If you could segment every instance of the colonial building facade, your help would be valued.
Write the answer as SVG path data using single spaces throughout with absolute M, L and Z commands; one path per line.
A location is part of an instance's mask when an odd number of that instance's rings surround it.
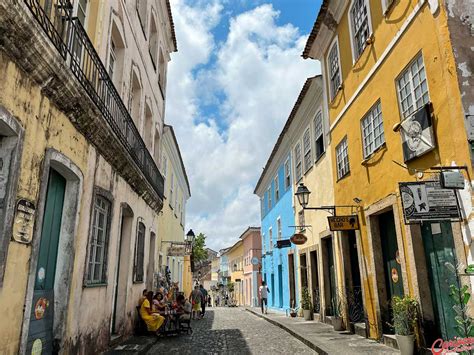
M 243 243 L 243 304 L 246 306 L 259 306 L 259 296 L 258 291 L 261 284 L 261 258 L 262 256 L 261 251 L 262 246 L 260 228 L 256 227 L 249 227 L 240 237 Z
M 106 348 L 112 340 L 130 334 L 133 328 L 136 302 L 144 288 L 153 283 L 157 242 L 158 215 L 164 203 L 163 177 L 158 168 L 164 127 L 167 64 L 171 53 L 177 50 L 169 0 L 108 1 L 66 0 L 42 1 L 35 0 L 15 1 L 0 2 L 0 69 L 3 79 L 0 86 L 0 307 L 3 316 L 0 325 L 0 353 L 26 353 L 35 352 L 94 353 Z
M 421 313 L 421 330 L 420 345 L 429 347 L 436 338 L 451 339 L 456 335 L 454 328 L 455 315 L 449 293 L 450 285 L 469 284 L 469 277 L 455 272 L 448 264 L 465 266 L 472 258 L 472 243 L 469 222 L 472 218 L 470 178 L 472 171 L 462 98 L 456 66 L 448 23 L 453 20 L 451 11 L 444 2 L 419 0 L 410 3 L 384 0 L 342 1 L 324 0 L 302 56 L 322 61 L 324 103 L 328 108 L 331 148 L 327 153 L 331 155 L 335 205 L 357 205 L 355 213 L 360 221 L 360 229 L 352 232 L 337 232 L 335 249 L 337 282 L 345 292 L 361 285 L 367 333 L 370 337 L 381 338 L 392 332 L 391 300 L 393 296 L 411 295 L 419 301 Z M 459 189 L 441 187 L 440 171 L 460 173 L 466 187 Z M 443 195 L 441 212 L 432 212 L 432 197 L 438 194 Z M 351 321 L 346 313 L 345 323 L 348 328 Z M 450 200 L 452 212 L 448 212 Z

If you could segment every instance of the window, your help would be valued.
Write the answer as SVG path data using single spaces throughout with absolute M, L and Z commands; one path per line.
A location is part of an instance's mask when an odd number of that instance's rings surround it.
M 175 215 L 176 217 L 177 212 L 178 200 L 178 196 L 179 192 L 177 188 L 176 189 L 175 199 L 174 203 Z
M 183 224 L 184 219 L 184 211 L 185 207 L 184 202 L 184 193 L 181 198 L 181 202 L 180 217 L 180 221 L 183 226 L 184 222 Z
M 138 67 L 136 71 L 133 67 L 132 70 L 129 97 L 129 111 L 132 118 L 138 131 L 140 131 L 141 115 L 141 109 L 142 89 L 139 77 L 141 76 L 137 73 Z
M 163 55 L 163 53 L 160 48 L 159 61 L 159 75 L 158 82 L 159 80 L 159 85 L 163 98 L 164 98 L 165 89 L 166 83 L 166 64 L 165 59 Z
M 145 242 L 145 225 L 141 222 L 138 223 L 137 237 L 135 247 L 135 252 L 134 275 L 134 282 L 139 283 L 144 281 L 144 264 Z
M 268 210 L 270 210 L 272 206 L 271 188 L 270 186 L 267 191 L 268 201 Z
M 366 158 L 374 152 L 385 142 L 384 137 L 383 120 L 382 118 L 381 105 L 379 100 L 370 110 L 362 120 L 361 124 L 363 143 L 363 148 L 364 158 Z
M 273 247 L 272 233 L 272 229 L 270 226 L 269 231 L 269 250 L 272 251 Z
M 397 88 L 402 115 L 403 119 L 410 117 L 413 113 L 429 102 L 429 96 L 428 87 L 422 54 L 420 53 L 416 59 L 403 71 L 397 81 Z
M 147 1 L 145 0 L 137 0 L 136 5 L 136 11 L 137 9 L 138 16 L 143 33 L 146 39 L 146 30 L 147 10 Z
M 301 147 L 300 143 L 299 143 L 295 146 L 294 150 L 295 162 L 295 174 L 296 182 L 297 182 L 302 178 L 302 174 Z
M 277 218 L 277 240 L 281 240 L 282 238 L 282 234 L 281 219 L 279 218 Z
M 112 38 L 110 45 L 109 59 L 108 72 L 109 76 L 113 82 L 114 77 L 114 73 L 115 69 L 116 59 L 115 44 L 113 39 Z
M 314 119 L 314 123 L 315 145 L 315 150 L 316 160 L 317 160 L 321 157 L 324 152 L 325 148 L 324 147 L 323 130 L 322 111 L 319 111 Z
M 340 64 L 339 57 L 338 42 L 336 38 L 329 52 L 327 63 L 328 63 L 330 83 L 330 101 L 332 101 L 336 95 L 341 85 L 341 81 Z
M 265 208 L 264 204 L 264 200 L 263 196 L 260 200 L 261 208 L 261 215 L 263 218 L 264 214 L 264 206 Z
M 348 147 L 347 144 L 347 137 L 345 137 L 338 145 L 336 148 L 336 163 L 337 167 L 338 179 L 340 179 L 349 173 Z
M 370 36 L 370 26 L 369 11 L 366 0 L 354 0 L 352 7 L 350 11 L 350 19 L 352 35 L 352 43 L 353 47 L 354 59 L 356 59 L 360 56 L 364 49 L 367 43 L 367 40 Z
M 262 234 L 262 242 L 263 254 L 266 254 L 266 245 L 265 234 Z
M 311 138 L 310 129 L 308 128 L 305 132 L 303 136 L 303 140 L 304 158 L 304 169 L 305 173 L 309 170 L 312 165 L 312 161 L 311 142 Z
M 278 174 L 277 174 L 274 179 L 275 196 L 275 202 L 277 202 L 278 201 L 280 197 L 279 190 L 279 183 Z
M 173 200 L 174 202 L 173 198 L 174 182 L 174 175 L 172 172 L 171 175 L 170 187 L 169 204 L 172 209 Z
M 77 18 L 84 28 L 86 27 L 86 20 L 87 12 L 88 0 L 80 0 L 78 1 L 77 14 Z
M 102 284 L 106 283 L 106 274 L 107 252 L 109 234 L 111 203 L 106 199 L 100 195 L 95 195 L 92 217 L 92 223 L 90 233 L 91 233 L 89 243 L 89 254 L 87 271 L 86 284 Z
M 157 28 L 153 16 L 151 17 L 150 26 L 150 30 L 149 49 L 149 53 L 152 61 L 153 67 L 156 71 L 158 52 L 158 37 Z
M 291 183 L 291 172 L 290 163 L 290 159 L 288 158 L 285 163 L 284 167 L 285 173 L 285 190 L 286 190 L 290 187 Z

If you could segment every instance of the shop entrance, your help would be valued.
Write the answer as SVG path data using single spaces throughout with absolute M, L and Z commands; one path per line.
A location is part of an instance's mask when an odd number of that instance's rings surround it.
M 291 307 L 295 307 L 296 303 L 295 284 L 295 277 L 294 258 L 294 254 L 289 254 L 288 257 L 289 278 L 290 294 L 290 302 L 289 306 Z
M 347 299 L 348 313 L 348 318 L 351 323 L 355 323 L 362 322 L 365 318 L 364 313 L 361 282 L 360 268 L 359 268 L 356 232 L 352 230 L 352 231 L 343 232 L 342 239 L 344 257 L 345 285 L 346 285 L 345 294 Z
M 322 240 L 324 276 L 324 288 L 325 302 L 326 316 L 332 316 L 335 314 L 334 307 L 337 307 L 340 301 L 337 296 L 336 283 L 336 277 L 334 261 L 333 252 L 333 248 L 332 237 L 329 237 Z
M 393 324 L 392 317 L 391 301 L 394 296 L 402 297 L 404 293 L 403 288 L 403 282 L 401 270 L 401 264 L 398 248 L 396 231 L 394 217 L 392 210 L 377 216 L 378 220 L 380 240 L 382 252 L 382 258 L 384 282 L 384 289 L 379 287 L 380 306 L 381 310 L 382 326 L 384 333 L 393 333 L 390 324 Z
M 455 272 L 445 265 L 448 263 L 456 267 L 457 263 L 452 231 L 451 222 L 429 223 L 424 222 L 421 226 L 422 236 L 426 259 L 432 301 L 435 320 L 435 330 L 438 334 L 433 334 L 434 338 L 452 339 L 458 335 L 455 330 L 456 323 L 455 318 L 456 315 L 453 309 L 454 304 L 450 297 L 450 286 L 454 285 L 458 288 L 458 283 Z
M 311 251 L 310 254 L 311 279 L 312 295 L 313 304 L 314 312 L 316 313 L 320 313 L 320 298 L 319 277 L 317 259 L 317 252 L 315 251 Z
M 279 296 L 279 308 L 283 308 L 283 275 L 282 264 L 278 265 L 278 278 Z

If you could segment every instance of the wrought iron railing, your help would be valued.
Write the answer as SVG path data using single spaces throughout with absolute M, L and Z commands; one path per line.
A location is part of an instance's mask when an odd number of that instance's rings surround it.
M 72 3 L 68 0 L 54 0 L 50 9 L 43 7 L 38 0 L 24 0 L 33 15 L 73 73 L 93 101 L 132 159 L 142 172 L 157 194 L 163 199 L 164 180 L 136 127 L 134 122 L 116 89 L 106 69 L 78 18 L 72 16 Z

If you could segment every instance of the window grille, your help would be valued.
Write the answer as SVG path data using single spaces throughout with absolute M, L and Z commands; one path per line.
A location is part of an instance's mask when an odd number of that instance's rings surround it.
M 304 168 L 305 172 L 309 170 L 311 167 L 313 162 L 312 159 L 311 142 L 311 138 L 310 129 L 308 128 L 305 132 L 303 136 L 304 157 Z
M 349 163 L 348 154 L 347 137 L 345 137 L 339 144 L 336 148 L 336 159 L 338 178 L 339 179 L 343 177 L 349 173 Z
M 295 173 L 296 181 L 298 182 L 302 177 L 302 163 L 301 150 L 301 146 L 299 142 L 295 147 L 294 151 L 295 161 Z
M 144 281 L 144 265 L 145 243 L 145 230 L 146 232 L 145 225 L 141 222 L 139 222 L 138 227 L 136 243 L 134 273 L 134 282 L 138 283 Z
M 354 51 L 355 53 L 355 58 L 359 57 L 363 51 L 365 47 L 370 34 L 369 22 L 368 11 L 366 0 L 355 0 L 350 12 L 351 16 L 352 30 Z
M 316 160 L 318 160 L 324 152 L 325 150 L 324 146 L 323 131 L 322 111 L 319 111 L 314 119 L 314 123 L 315 143 L 315 150 Z
M 336 40 L 329 52 L 328 60 L 330 79 L 330 99 L 332 100 L 337 93 L 341 84 L 341 78 L 339 62 L 339 55 L 337 42 Z
M 286 190 L 290 187 L 291 183 L 291 172 L 290 161 L 288 158 L 285 163 L 285 169 L 284 167 L 285 173 L 285 190 Z
M 384 134 L 383 121 L 380 101 L 378 101 L 370 110 L 362 120 L 361 123 L 363 142 L 364 158 L 366 158 L 372 154 L 376 150 L 385 143 Z

